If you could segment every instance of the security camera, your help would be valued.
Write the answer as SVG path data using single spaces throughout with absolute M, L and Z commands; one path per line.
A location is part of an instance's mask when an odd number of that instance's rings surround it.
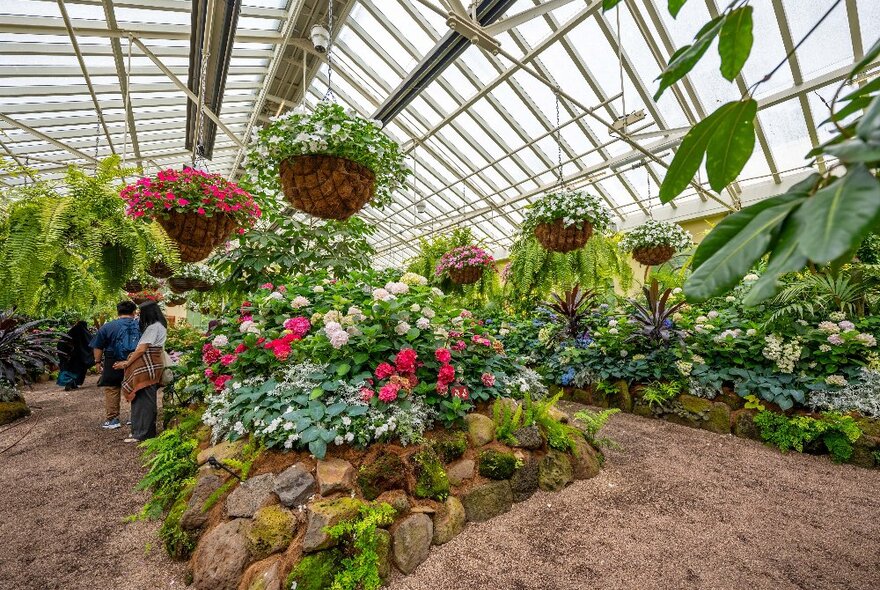
M 330 43 L 330 33 L 325 27 L 319 24 L 315 24 L 311 29 L 311 40 L 316 51 L 320 53 L 326 53 Z
M 426 203 L 422 201 L 423 202 L 418 202 L 416 205 L 416 210 L 417 214 L 422 215 L 426 213 Z

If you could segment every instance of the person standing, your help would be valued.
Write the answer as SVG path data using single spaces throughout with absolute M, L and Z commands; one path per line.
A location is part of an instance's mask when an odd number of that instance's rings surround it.
M 131 404 L 131 434 L 124 442 L 140 442 L 156 436 L 157 402 L 157 394 L 164 366 L 163 357 L 164 346 L 167 338 L 167 321 L 157 303 L 150 301 L 140 305 L 140 326 L 141 336 L 134 351 L 128 356 L 127 360 L 114 363 L 115 368 L 124 370 L 124 377 L 122 385 L 122 394 Z
M 80 320 L 68 331 L 67 337 L 62 339 L 58 345 L 60 368 L 57 384 L 64 387 L 66 391 L 74 390 L 83 385 L 88 369 L 95 364 L 90 341 L 92 337 L 85 321 Z
M 103 387 L 105 400 L 105 421 L 101 426 L 106 429 L 117 429 L 121 427 L 120 419 L 121 387 L 124 375 L 122 370 L 114 368 L 114 364 L 125 359 L 135 350 L 141 334 L 138 320 L 134 317 L 138 306 L 131 301 L 122 301 L 117 306 L 118 318 L 105 324 L 100 328 L 91 342 L 95 362 L 101 367 L 101 375 L 97 384 Z

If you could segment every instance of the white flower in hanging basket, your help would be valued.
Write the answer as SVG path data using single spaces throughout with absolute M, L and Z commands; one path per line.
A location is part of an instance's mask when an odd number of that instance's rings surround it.
M 628 232 L 620 242 L 619 246 L 623 251 L 630 252 L 640 249 L 661 246 L 667 246 L 678 252 L 685 250 L 693 244 L 692 235 L 677 224 L 650 219 L 643 224 Z

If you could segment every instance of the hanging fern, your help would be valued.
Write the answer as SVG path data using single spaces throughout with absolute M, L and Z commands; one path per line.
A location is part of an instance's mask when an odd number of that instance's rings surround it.
M 544 299 L 553 291 L 568 291 L 576 284 L 600 292 L 610 291 L 616 285 L 624 291 L 632 286 L 632 271 L 625 254 L 621 252 L 617 245 L 618 238 L 594 235 L 583 248 L 567 253 L 556 253 L 545 250 L 531 234 L 525 234 L 520 236 L 511 248 L 509 268 L 505 270 L 507 295 L 514 304 L 522 308 L 527 308 Z

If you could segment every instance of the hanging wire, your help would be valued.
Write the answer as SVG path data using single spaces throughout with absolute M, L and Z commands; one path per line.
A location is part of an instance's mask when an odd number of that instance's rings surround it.
M 333 92 L 332 85 L 333 62 L 332 58 L 333 36 L 333 6 L 334 2 L 333 0 L 329 0 L 328 17 L 328 27 L 329 39 L 327 49 L 327 62 L 328 66 L 327 83 L 327 91 L 322 100 L 335 100 L 335 96 Z
M 625 96 L 624 77 L 624 72 L 622 54 L 622 47 L 623 49 L 621 34 L 620 14 L 621 10 L 620 6 L 618 4 L 616 12 L 617 42 L 619 67 L 619 77 L 621 93 L 622 113 L 623 117 L 627 116 Z
M 646 161 L 645 166 L 646 170 L 647 192 L 647 201 L 648 217 L 653 221 L 653 209 L 651 191 L 651 172 L 649 168 L 649 165 Z
M 560 93 L 559 88 L 554 89 L 555 103 L 556 125 L 554 133 L 557 145 L 557 182 L 560 187 L 564 187 L 563 175 L 561 130 L 560 105 Z
M 124 101 L 125 103 L 124 107 L 126 113 L 124 131 L 123 154 L 122 164 L 124 169 L 126 167 L 127 159 L 128 130 L 130 107 L 131 107 L 130 98 L 130 82 L 131 60 L 132 38 L 131 34 L 128 34 L 128 45 L 127 56 L 126 79 Z

